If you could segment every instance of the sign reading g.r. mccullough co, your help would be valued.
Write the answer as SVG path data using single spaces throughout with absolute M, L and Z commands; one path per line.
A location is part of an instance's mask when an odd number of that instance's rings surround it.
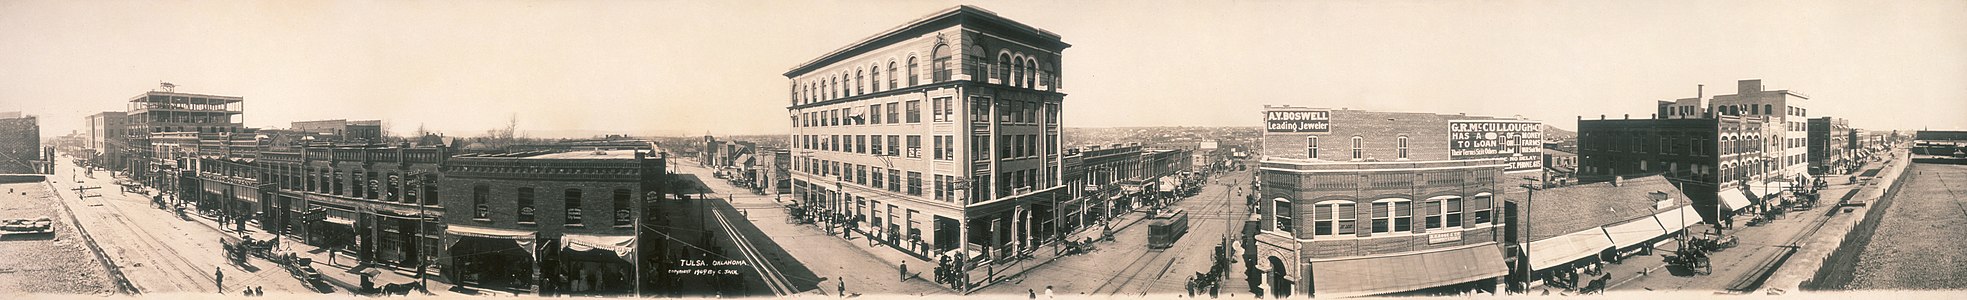
M 1455 160 L 1501 158 L 1506 159 L 1507 166 L 1504 172 L 1528 171 L 1539 170 L 1542 166 L 1542 145 L 1543 139 L 1542 124 L 1537 121 L 1515 120 L 1451 120 L 1450 125 L 1450 157 Z
M 1266 132 L 1314 132 L 1319 133 L 1330 132 L 1330 112 L 1325 110 L 1289 110 L 1285 111 L 1266 111 Z

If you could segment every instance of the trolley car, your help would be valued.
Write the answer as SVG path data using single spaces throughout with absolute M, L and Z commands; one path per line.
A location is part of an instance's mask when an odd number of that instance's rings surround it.
M 1188 215 L 1184 210 L 1178 209 L 1164 210 L 1149 218 L 1149 227 L 1148 246 L 1150 250 L 1168 249 L 1188 231 Z

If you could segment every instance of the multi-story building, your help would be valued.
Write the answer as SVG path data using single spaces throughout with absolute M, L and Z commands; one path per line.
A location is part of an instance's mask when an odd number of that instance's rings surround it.
M 126 169 L 135 179 L 148 185 L 168 190 L 181 190 L 174 184 L 180 179 L 174 175 L 184 168 L 173 154 L 158 151 L 178 151 L 196 143 L 196 133 L 239 133 L 243 131 L 243 97 L 182 93 L 173 91 L 174 87 L 167 84 L 162 91 L 149 91 L 131 98 L 128 102 L 125 120 L 127 137 L 131 151 L 112 155 L 124 155 Z M 173 133 L 165 147 L 154 146 L 153 136 Z M 175 133 L 190 133 L 189 139 L 184 135 Z
M 1775 170 L 1762 167 L 1770 158 L 1762 154 L 1769 145 L 1762 140 L 1767 138 L 1763 117 L 1721 114 L 1702 118 L 1607 119 L 1578 121 L 1579 159 L 1579 179 L 1583 182 L 1599 182 L 1611 180 L 1620 176 L 1631 178 L 1659 174 L 1677 182 L 1710 224 L 1730 216 L 1719 213 L 1744 209 L 1752 202 L 1744 195 L 1745 187 L 1758 186 L 1774 176 Z
M 1766 90 L 1759 79 L 1738 80 L 1737 94 L 1713 96 L 1707 111 L 1715 115 L 1765 117 L 1764 142 L 1768 144 L 1761 154 L 1767 158 L 1760 166 L 1776 178 L 1790 180 L 1794 178 L 1808 176 L 1808 157 L 1807 126 L 1808 110 L 1803 100 L 1808 100 L 1808 96 L 1787 90 Z
M 9 112 L 0 115 L 0 173 L 40 173 L 43 150 L 41 146 L 40 129 L 37 116 L 25 115 L 18 112 Z
M 118 170 L 125 170 L 126 166 L 123 160 L 128 155 L 117 155 L 126 152 L 129 147 L 126 119 L 126 112 L 118 111 L 110 111 L 87 116 L 88 130 L 87 136 L 88 140 L 85 153 L 78 156 L 88 160 L 88 164 L 97 167 Z
M 794 193 L 829 217 L 918 255 L 962 249 L 969 257 L 983 254 L 1004 255 L 1052 238 L 1038 216 L 1050 217 L 1060 182 L 1062 148 L 1059 144 L 1061 92 L 1059 76 L 1062 51 L 1069 47 L 1058 35 L 971 6 L 958 6 L 925 16 L 802 63 L 782 75 L 789 79 L 791 145 L 795 145 L 793 179 Z
M 1810 175 L 1841 174 L 1852 165 L 1851 150 L 1855 148 L 1853 139 L 1854 131 L 1850 128 L 1847 120 L 1842 118 L 1822 117 L 1808 119 L 1809 165 Z
M 1459 115 L 1334 110 L 1281 106 L 1265 107 L 1266 130 L 1260 140 L 1259 234 L 1255 234 L 1252 267 L 1261 274 L 1253 285 L 1263 293 L 1280 298 L 1300 294 L 1329 297 L 1494 289 L 1498 278 L 1508 273 L 1500 240 L 1503 225 L 1498 210 L 1511 181 L 1506 173 L 1538 172 L 1541 167 L 1542 127 L 1538 121 Z
M 1067 154 L 1062 160 L 1063 170 L 1060 176 L 1064 182 L 1062 191 L 1068 200 L 1061 202 L 1058 215 L 1062 219 L 1056 223 L 1060 231 L 1070 233 L 1089 225 L 1099 224 L 1133 208 L 1142 203 L 1139 198 L 1143 196 L 1138 191 L 1130 192 L 1122 188 L 1123 183 L 1140 184 L 1142 176 L 1142 147 L 1137 144 L 1114 144 L 1106 146 L 1089 146 L 1078 149 L 1066 149 Z
M 435 218 L 445 223 L 440 251 L 436 251 L 437 264 L 454 283 L 491 288 L 519 289 L 560 286 L 556 294 L 621 295 L 634 291 L 637 255 L 649 262 L 640 273 L 661 274 L 680 260 L 707 255 L 682 241 L 694 241 L 709 236 L 702 226 L 705 200 L 661 201 L 666 170 L 664 159 L 650 143 L 640 147 L 597 148 L 585 146 L 495 154 L 466 154 L 448 158 L 436 191 L 444 196 Z M 546 278 L 568 278 L 556 284 L 540 284 Z M 640 231 L 654 231 L 649 239 L 637 239 Z
M 350 251 L 359 261 L 414 269 L 437 255 L 440 221 L 445 211 L 442 202 L 446 193 L 438 189 L 449 177 L 442 169 L 453 150 L 442 147 L 403 147 L 374 144 L 339 144 L 317 143 L 283 150 L 266 150 L 251 165 L 261 174 L 255 183 L 263 191 L 256 206 L 263 225 L 277 232 L 289 232 L 301 236 L 307 244 Z
M 290 123 L 290 130 L 316 134 L 327 141 L 346 142 L 382 142 L 383 133 L 381 127 L 381 120 L 370 120 L 350 121 L 339 119 L 334 120 L 303 121 Z

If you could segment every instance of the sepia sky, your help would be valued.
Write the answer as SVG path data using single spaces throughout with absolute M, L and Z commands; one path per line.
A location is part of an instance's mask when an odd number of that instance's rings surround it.
M 1867 129 L 1967 128 L 1967 1 L 1149 1 L 966 2 L 1059 34 L 1070 44 L 1062 63 L 1068 127 L 1181 125 L 1257 126 L 1264 104 L 1528 117 L 1571 130 L 1578 116 L 1647 117 L 1655 100 L 1694 97 L 1696 84 L 1707 84 L 1707 95 L 1734 93 L 1735 79 L 1760 78 L 1767 87 L 1805 93 L 1812 116 L 1839 116 Z M 0 110 L 40 114 L 45 137 L 84 129 L 83 115 L 123 109 L 126 100 L 168 80 L 182 92 L 244 96 L 247 126 L 280 128 L 292 121 L 324 119 L 383 119 L 399 134 L 421 125 L 453 135 L 480 135 L 516 115 L 521 131 L 543 136 L 571 130 L 641 134 L 757 134 L 786 132 L 787 69 L 834 49 L 960 2 L 908 1 L 34 1 L 0 0 Z

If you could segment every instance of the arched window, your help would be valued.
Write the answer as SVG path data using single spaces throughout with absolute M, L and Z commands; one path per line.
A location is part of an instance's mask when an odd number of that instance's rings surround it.
M 916 57 L 911 55 L 906 61 L 907 75 L 907 82 L 908 86 L 914 86 L 919 84 L 918 80 L 919 80 L 918 70 L 919 70 L 917 59 Z
M 866 89 L 865 70 L 856 70 L 853 84 L 854 88 L 854 94 L 856 95 L 865 94 Z
M 1408 137 L 1404 135 L 1397 137 L 1398 157 L 1396 158 L 1403 159 L 1408 159 Z
M 1011 82 L 1009 77 L 1011 65 L 1011 57 L 1009 53 L 1000 53 L 997 59 L 996 64 L 994 78 L 998 80 L 998 83 L 1007 85 Z
M 1351 158 L 1355 160 L 1362 159 L 1363 157 L 1363 138 L 1359 136 L 1353 136 L 1351 139 L 1351 149 L 1352 153 Z
M 882 91 L 881 84 L 881 72 L 880 68 L 878 64 L 869 67 L 871 75 L 870 76 L 871 80 L 869 84 L 873 87 L 871 89 L 876 92 Z M 890 89 L 894 88 L 891 85 Z
M 933 78 L 931 82 L 943 82 L 951 79 L 951 72 L 949 64 L 952 55 L 946 44 L 938 44 L 932 48 L 931 54 L 932 60 L 931 70 Z
M 1037 88 L 1037 78 L 1039 78 L 1039 59 L 1032 59 L 1028 56 L 1025 60 L 1025 88 Z
M 888 64 L 888 69 L 890 76 L 888 79 L 888 85 L 889 89 L 894 89 L 899 87 L 897 79 L 901 74 L 897 72 L 897 63 L 892 60 Z M 912 74 L 909 76 L 913 76 Z
M 1472 198 L 1467 204 L 1466 210 L 1473 225 L 1479 225 L 1488 224 L 1493 222 L 1491 212 L 1495 202 L 1493 196 L 1489 193 L 1479 193 Z
M 1333 235 L 1339 236 L 1355 234 L 1356 213 L 1354 209 L 1354 202 L 1342 200 L 1328 200 L 1319 202 L 1314 205 L 1314 235 L 1322 236 Z
M 1770 104 L 1764 104 L 1763 107 L 1762 111 L 1763 111 L 1769 114 L 1774 114 L 1773 106 Z
M 1022 77 L 1024 70 L 1023 59 L 1019 58 L 1013 58 L 1009 79 L 1005 83 L 1006 85 L 1015 86 L 1019 86 L 1022 82 Z
M 1308 136 L 1308 157 L 1315 159 L 1319 157 L 1318 155 L 1319 145 L 1318 140 L 1318 136 Z

